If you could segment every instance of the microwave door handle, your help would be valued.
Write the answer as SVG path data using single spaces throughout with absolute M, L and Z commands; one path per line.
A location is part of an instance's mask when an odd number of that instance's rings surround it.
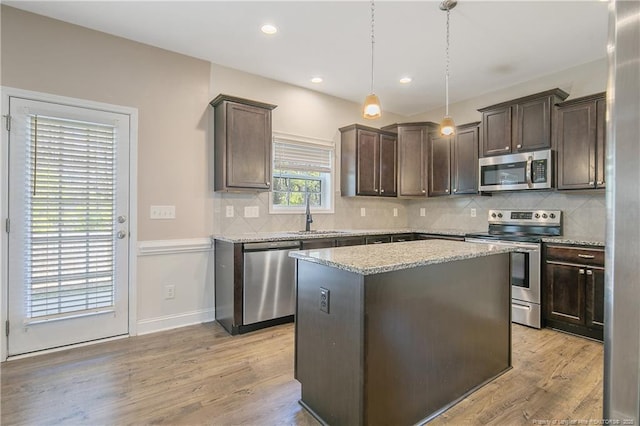
M 531 188 L 533 187 L 532 174 L 532 165 L 533 157 L 529 156 L 527 160 L 526 169 L 525 173 L 528 187 Z

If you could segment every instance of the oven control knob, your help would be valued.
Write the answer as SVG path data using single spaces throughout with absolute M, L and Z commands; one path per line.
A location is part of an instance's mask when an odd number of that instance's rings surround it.
M 552 213 L 548 216 L 552 219 L 555 219 L 556 215 L 553 213 Z
M 540 214 L 539 213 L 535 213 L 535 218 L 540 218 Z
M 542 216 L 545 220 L 547 217 L 548 217 L 546 213 L 543 213 Z
M 503 217 L 503 214 L 502 213 L 498 213 L 498 217 L 501 218 Z
M 492 213 L 491 216 L 492 218 L 496 218 L 497 214 L 496 216 L 496 213 Z

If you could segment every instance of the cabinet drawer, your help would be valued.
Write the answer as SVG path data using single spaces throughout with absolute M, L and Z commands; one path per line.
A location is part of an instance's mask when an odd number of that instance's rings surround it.
M 604 250 L 599 249 L 576 247 L 546 245 L 546 260 L 567 263 L 604 267 Z

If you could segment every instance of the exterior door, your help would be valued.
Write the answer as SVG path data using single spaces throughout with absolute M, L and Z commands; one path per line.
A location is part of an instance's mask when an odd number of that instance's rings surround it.
M 130 115 L 16 97 L 9 97 L 10 128 L 9 135 L 8 310 L 8 355 L 16 355 L 119 335 L 128 334 L 129 166 Z

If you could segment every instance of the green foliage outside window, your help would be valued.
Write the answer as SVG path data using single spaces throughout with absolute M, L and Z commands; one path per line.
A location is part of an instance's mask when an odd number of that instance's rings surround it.
M 284 171 L 276 170 L 274 174 L 274 180 L 272 189 L 273 203 L 274 206 L 304 206 L 306 202 L 306 197 L 309 193 L 310 201 L 310 205 L 318 207 L 322 205 L 322 180 L 321 173 L 317 172 Z

